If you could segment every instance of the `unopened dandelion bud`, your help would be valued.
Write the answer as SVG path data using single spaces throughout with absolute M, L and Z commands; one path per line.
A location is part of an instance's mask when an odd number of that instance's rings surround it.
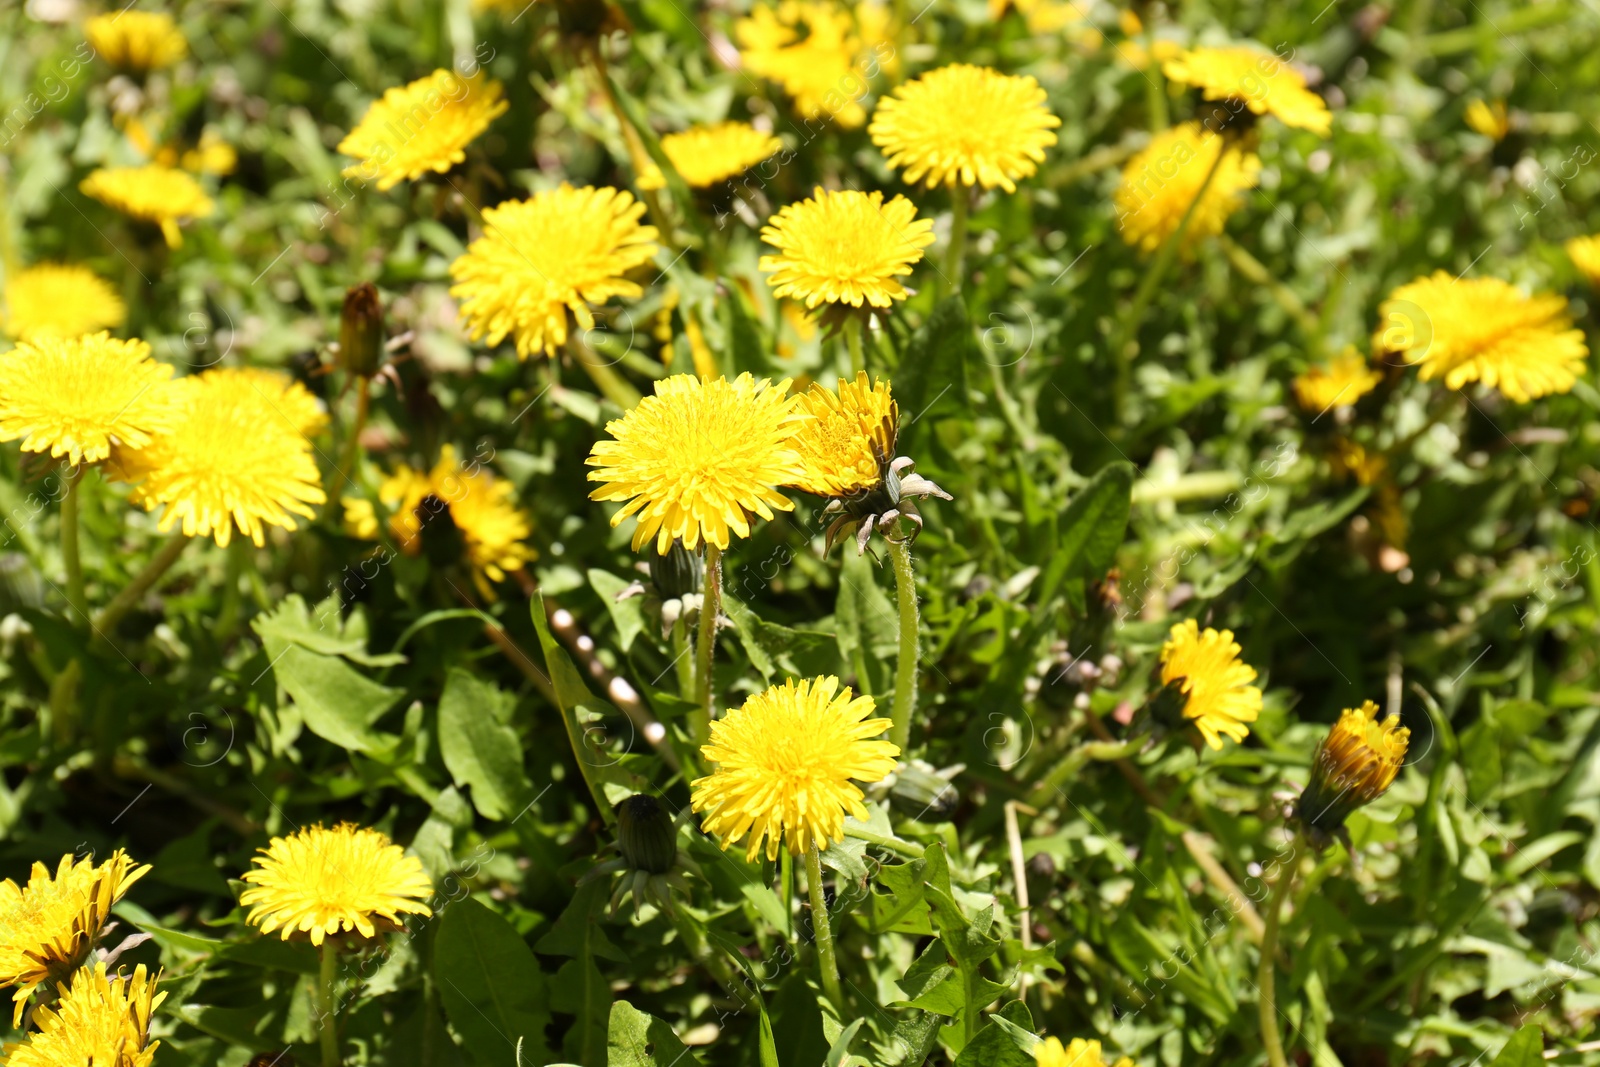
M 341 315 L 339 365 L 346 373 L 356 377 L 371 378 L 377 373 L 383 361 L 385 338 L 384 314 L 378 291 L 372 283 L 366 282 L 349 289 L 344 299 Z

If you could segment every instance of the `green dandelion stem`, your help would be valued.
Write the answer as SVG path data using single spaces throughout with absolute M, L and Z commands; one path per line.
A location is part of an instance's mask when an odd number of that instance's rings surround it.
M 110 601 L 94 618 L 91 626 L 98 636 L 107 640 L 121 619 L 148 592 L 156 585 L 177 560 L 191 539 L 180 533 L 171 538 L 157 553 L 139 574 Z
M 950 186 L 952 209 L 951 234 L 946 256 L 945 281 L 951 292 L 958 292 L 963 288 L 964 261 L 968 224 L 968 190 L 957 182 Z
M 866 370 L 866 366 L 861 335 L 862 326 L 859 318 L 852 315 L 845 323 L 844 331 L 850 362 L 850 371 L 852 378 Z
M 1262 1042 L 1270 1067 L 1288 1067 L 1277 1017 L 1278 1013 L 1275 984 L 1275 959 L 1278 946 L 1282 909 L 1293 883 L 1303 838 L 1298 833 L 1289 845 L 1290 858 L 1284 862 L 1282 872 L 1267 902 L 1257 976 L 1259 1013 Z
M 75 623 L 88 619 L 84 580 L 81 563 L 79 540 L 80 529 L 79 484 L 84 472 L 83 465 L 76 465 L 66 477 L 60 512 L 60 521 L 62 554 L 66 580 L 66 593 Z
M 899 643 L 892 713 L 891 741 L 898 746 L 903 754 L 908 750 L 912 718 L 915 709 L 918 657 L 918 611 L 909 541 L 889 540 L 889 553 L 894 567 L 899 614 Z
M 356 381 L 357 406 L 355 415 L 350 427 L 339 464 L 338 473 L 348 481 L 354 480 L 357 460 L 360 453 L 360 437 L 368 421 L 370 410 L 370 378 L 361 375 Z M 336 498 L 330 493 L 330 502 Z
M 721 550 L 713 544 L 707 543 L 705 547 L 705 565 L 695 661 L 695 672 L 697 708 L 692 714 L 692 735 L 696 745 L 709 742 L 713 705 L 712 675 L 717 617 L 720 612 L 721 590 Z
M 1235 270 L 1254 284 L 1265 288 L 1288 316 L 1296 322 L 1304 337 L 1308 351 L 1314 356 L 1320 356 L 1324 350 L 1321 323 L 1307 308 L 1302 300 L 1290 288 L 1274 278 L 1268 268 L 1246 250 L 1225 235 L 1219 235 L 1220 245 Z
M 814 844 L 805 853 L 806 872 L 811 908 L 812 924 L 822 986 L 828 999 L 843 1017 L 844 1005 L 832 931 L 823 889 L 820 856 Z
M 1198 208 L 1228 153 L 1230 148 L 1224 144 L 1206 174 L 1175 230 L 1168 236 L 1147 268 L 1130 306 L 1119 322 L 1110 350 L 1116 366 L 1114 410 L 1119 421 L 1123 416 L 1130 378 L 1133 354 L 1130 350 L 1146 310 L 1181 246 Z
M 1157 39 L 1153 28 L 1146 34 L 1144 46 L 1147 59 L 1147 67 L 1144 73 L 1146 91 L 1149 126 L 1151 133 L 1158 133 L 1168 128 L 1170 124 L 1166 82 L 1160 63 L 1155 59 L 1154 48 Z
M 334 940 L 328 937 L 321 946 L 321 962 L 318 994 L 319 1031 L 322 1067 L 338 1067 L 340 1062 L 334 1010 L 333 988 L 337 970 L 338 955 Z
M 695 677 L 695 662 L 691 652 L 687 623 L 684 615 L 680 612 L 679 617 L 673 621 L 671 636 L 674 660 L 680 695 L 686 700 L 693 700 L 697 691 Z
M 603 395 L 625 411 L 635 408 L 642 398 L 641 394 L 614 369 L 613 365 L 605 360 L 588 345 L 577 332 L 569 334 L 568 350 Z

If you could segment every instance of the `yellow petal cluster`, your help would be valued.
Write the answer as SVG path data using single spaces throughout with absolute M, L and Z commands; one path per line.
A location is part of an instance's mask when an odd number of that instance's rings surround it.
M 1380 308 L 1381 324 L 1375 341 L 1379 349 L 1400 354 L 1406 362 L 1419 366 L 1423 381 L 1442 377 L 1449 388 L 1458 390 L 1474 380 L 1497 390 L 1516 403 L 1527 403 L 1536 398 L 1570 391 L 1583 370 L 1588 353 L 1583 332 L 1573 327 L 1565 298 L 1556 294 L 1526 295 L 1510 284 L 1495 278 L 1458 278 L 1442 270 L 1397 288 Z
M 595 326 L 591 307 L 616 296 L 637 298 L 643 290 L 623 274 L 649 261 L 658 249 L 656 228 L 638 223 L 645 209 L 630 193 L 607 187 L 574 188 L 564 182 L 559 188 L 538 193 L 532 199 L 505 203 L 482 212 L 484 232 L 451 266 L 452 294 L 461 301 L 460 312 L 473 341 L 487 336 L 488 345 L 497 345 L 508 335 L 514 338 L 519 358 L 539 352 L 552 356 L 567 341 L 569 310 L 583 331 Z
M 1567 241 L 1564 248 L 1575 267 L 1580 271 L 1591 286 L 1600 289 L 1600 235 L 1576 237 Z
M 39 1009 L 33 1017 L 38 1029 L 29 1035 L 27 1043 L 7 1049 L 7 1067 L 149 1067 L 160 1041 L 149 1041 L 150 1019 L 167 995 L 155 992 L 159 976 L 151 976 L 142 963 L 130 975 L 110 975 L 104 962 L 76 970 L 69 987 L 63 984 L 60 1003 Z
M 85 37 L 99 58 L 116 68 L 136 72 L 146 72 L 171 66 L 184 58 L 188 51 L 186 40 L 170 15 L 164 12 L 150 12 L 119 5 L 121 10 L 92 17 L 86 21 L 84 28 Z
M 194 178 L 184 171 L 154 164 L 142 166 L 96 169 L 81 182 L 79 188 L 85 194 L 130 217 L 158 224 L 169 247 L 180 247 L 182 239 L 178 224 L 183 219 L 209 217 L 214 209 L 214 204 Z
M 1147 253 L 1153 253 L 1177 230 L 1214 165 L 1218 168 L 1194 212 L 1184 236 L 1183 250 L 1191 250 L 1198 241 L 1221 233 L 1230 215 L 1242 205 L 1244 193 L 1257 185 L 1261 168 L 1259 157 L 1228 145 L 1223 137 L 1205 130 L 1198 122 L 1185 122 L 1155 134 L 1148 145 L 1127 162 L 1113 200 L 1122 239 Z M 1219 164 L 1218 153 L 1226 153 Z
M 827 118 L 846 128 L 860 127 L 867 114 L 859 101 L 866 91 L 866 67 L 860 63 L 865 48 L 848 11 L 824 0 L 785 0 L 775 7 L 759 2 L 748 17 L 736 21 L 734 33 L 743 67 L 752 74 L 779 83 L 794 101 L 796 110 L 805 119 Z
M 1120 1057 L 1113 1066 L 1104 1058 L 1100 1041 L 1073 1038 L 1065 1048 L 1057 1037 L 1049 1037 L 1035 1047 L 1034 1054 L 1037 1067 L 1132 1067 L 1133 1061 L 1127 1057 Z
M 1173 626 L 1160 652 L 1162 684 L 1175 684 L 1186 697 L 1183 716 L 1193 722 L 1213 750 L 1222 749 L 1224 734 L 1239 743 L 1249 734 L 1247 724 L 1256 721 L 1262 706 L 1261 689 L 1249 684 L 1257 677 L 1255 669 L 1240 661 L 1241 649 L 1230 630 L 1200 629 L 1194 619 L 1188 619 Z
M 431 915 L 431 909 L 422 901 L 432 894 L 432 885 L 418 858 L 405 852 L 380 831 L 343 823 L 329 829 L 319 824 L 285 837 L 274 837 L 242 878 L 252 886 L 240 895 L 240 904 L 250 908 L 245 922 L 259 927 L 264 935 L 279 931 L 283 940 L 306 934 L 314 946 L 345 931 L 367 938 L 375 936 L 380 921 L 388 928 L 399 927 L 402 914 Z
M 842 497 L 874 488 L 881 483 L 895 446 L 898 426 L 898 408 L 887 381 L 869 379 L 864 371 L 853 381 L 838 379 L 836 392 L 818 382 L 799 397 L 798 409 L 809 417 L 801 422 L 792 442 L 804 474 L 794 487 L 822 496 Z
M 47 336 L 23 342 L 0 358 L 0 440 L 22 439 L 22 450 L 66 457 L 70 465 L 107 459 L 115 442 L 130 448 L 144 448 L 173 421 L 171 367 L 151 359 L 149 345 L 139 339 L 118 340 L 104 332 L 65 339 Z
M 796 399 L 786 396 L 789 382 L 758 381 L 747 373 L 732 381 L 677 375 L 656 381 L 654 394 L 605 428 L 612 439 L 596 442 L 586 463 L 600 468 L 587 477 L 603 484 L 591 493 L 591 499 L 625 503 L 611 520 L 613 527 L 636 514 L 638 523 L 631 543 L 635 550 L 654 539 L 658 554 L 665 555 L 676 538 L 692 551 L 704 541 L 726 550 L 730 532 L 749 537 L 751 515 L 770 520 L 775 511 L 792 511 L 793 505 L 778 489 L 796 483 L 802 474 L 792 442 L 800 418 L 795 411 Z
M 776 249 L 778 254 L 761 256 L 758 269 L 771 274 L 768 281 L 776 297 L 792 296 L 813 309 L 824 302 L 885 308 L 908 295 L 898 278 L 908 276 L 934 238 L 931 219 L 917 219 L 915 206 L 899 195 L 885 203 L 881 192 L 827 191 L 817 187 L 812 198 L 782 208 L 761 231 L 761 238 Z
M 890 727 L 890 720 L 870 717 L 876 708 L 871 697 L 855 695 L 832 676 L 796 682 L 792 679 L 751 697 L 739 708 L 711 724 L 711 741 L 700 749 L 704 758 L 715 766 L 711 774 L 692 782 L 692 809 L 701 815 L 703 829 L 720 840 L 724 849 L 744 842 L 749 861 L 764 853 L 769 860 L 777 859 L 781 845 L 796 855 L 843 840 L 844 815 L 867 818 L 861 789 L 853 782 L 876 783 L 895 769 L 899 748 L 888 741 L 872 740 Z
M 1336 406 L 1352 405 L 1377 386 L 1383 377 L 1354 346 L 1349 346 L 1339 355 L 1324 365 L 1315 365 L 1294 379 L 1293 389 L 1296 398 L 1302 409 L 1320 414 Z
M 878 105 L 868 133 L 908 185 L 923 181 L 929 188 L 946 183 L 1016 191 L 1015 180 L 1031 176 L 1057 138 L 1053 131 L 1061 122 L 1045 105 L 1046 93 L 1032 76 L 1010 76 L 988 68 L 958 63 L 939 68 L 901 85 Z
M 18 271 L 5 280 L 3 327 L 8 336 L 25 341 L 45 337 L 68 338 L 118 327 L 126 320 L 126 306 L 112 286 L 86 267 L 69 264 L 41 263 Z
M 1277 56 L 1253 45 L 1192 48 L 1163 63 L 1163 73 L 1173 81 L 1200 89 L 1207 101 L 1238 101 L 1258 116 L 1274 116 L 1288 126 L 1309 130 L 1325 137 L 1331 135 L 1331 114 L 1322 98 L 1308 89 L 1302 75 Z
M 455 528 L 460 532 L 476 577 L 496 582 L 504 580 L 506 572 L 520 570 L 537 555 L 527 542 L 532 532 L 529 516 L 514 504 L 515 488 L 508 482 L 497 478 L 478 460 L 463 464 L 454 447 L 446 444 L 431 472 L 404 467 L 382 481 L 378 497 L 389 511 L 391 532 L 402 549 L 412 554 L 422 551 L 422 529 L 429 517 L 428 506 L 447 508 Z M 369 525 L 362 519 L 373 514 L 369 502 L 363 510 L 358 502 L 347 498 L 345 505 L 359 536 L 376 537 L 375 517 Z
M 1359 709 L 1345 709 L 1318 748 L 1312 762 L 1311 779 L 1296 806 L 1295 817 L 1312 829 L 1314 839 L 1338 830 L 1351 812 L 1383 795 L 1393 783 L 1405 760 L 1409 744 L 1409 729 L 1400 725 L 1398 716 L 1390 715 L 1380 720 L 1378 705 L 1367 699 Z
M 1495 101 L 1492 105 L 1480 99 L 1475 99 L 1468 104 L 1464 113 L 1464 118 L 1468 126 L 1476 132 L 1497 142 L 1504 139 L 1509 132 L 1510 124 L 1507 108 L 1503 101 Z
M 341 142 L 337 150 L 361 161 L 345 169 L 343 174 L 375 182 L 385 192 L 403 180 L 414 180 L 430 172 L 443 174 L 465 160 L 465 148 L 488 128 L 489 124 L 508 109 L 500 83 L 486 80 L 481 72 L 467 78 L 445 68 L 403 86 L 388 89 L 379 100 L 373 103 L 354 129 Z
M 782 142 L 770 134 L 759 131 L 746 122 L 728 121 L 707 126 L 696 126 L 681 132 L 664 135 L 660 141 L 662 151 L 687 184 L 695 188 L 707 188 L 736 177 L 782 150 Z M 641 176 L 640 183 L 645 188 L 662 188 L 665 184 L 658 168 L 652 170 L 653 177 Z

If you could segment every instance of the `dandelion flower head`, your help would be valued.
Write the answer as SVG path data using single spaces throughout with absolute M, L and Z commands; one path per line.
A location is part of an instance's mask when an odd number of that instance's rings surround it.
M 1249 684 L 1258 676 L 1254 669 L 1240 660 L 1241 649 L 1230 630 L 1200 629 L 1194 619 L 1188 619 L 1173 626 L 1160 654 L 1162 684 L 1176 684 L 1186 698 L 1183 715 L 1194 723 L 1212 749 L 1221 750 L 1224 734 L 1239 743 L 1249 734 L 1247 724 L 1256 721 L 1262 706 L 1261 689 Z
M 125 304 L 112 286 L 86 267 L 71 264 L 41 263 L 18 271 L 6 279 L 4 290 L 4 317 L 0 320 L 6 333 L 19 340 L 32 340 L 42 337 L 68 338 L 122 326 L 126 316 Z
M 104 332 L 65 339 L 47 336 L 24 342 L 0 358 L 0 440 L 23 438 L 21 449 L 66 458 L 70 464 L 99 462 L 109 456 L 113 442 L 141 449 L 173 419 L 170 367 L 151 359 L 149 345 L 138 339 L 118 340 Z
M 465 160 L 465 147 L 485 131 L 491 122 L 508 109 L 500 83 L 486 80 L 481 72 L 466 78 L 448 69 L 440 69 L 407 85 L 386 90 L 339 145 L 338 150 L 361 161 L 345 169 L 343 174 L 374 181 L 383 192 L 406 180 L 414 180 L 430 172 L 444 173 Z
M 155 164 L 141 166 L 96 169 L 80 183 L 80 190 L 85 194 L 128 216 L 159 225 L 169 247 L 180 247 L 182 239 L 178 224 L 181 219 L 209 217 L 213 212 L 214 204 L 196 180 L 184 171 Z
M 267 934 L 278 931 L 284 941 L 297 934 L 308 935 L 312 944 L 320 946 L 326 938 L 352 931 L 364 938 L 375 937 L 381 921 L 388 928 L 398 928 L 403 914 L 431 915 L 431 909 L 422 901 L 432 894 L 432 885 L 418 858 L 406 853 L 381 832 L 344 823 L 329 829 L 319 824 L 284 837 L 273 838 L 242 879 L 252 885 L 240 895 L 240 903 L 250 909 L 245 920 Z
M 1293 390 L 1297 401 L 1304 410 L 1320 414 L 1336 406 L 1352 405 L 1376 387 L 1383 377 L 1354 346 L 1348 346 L 1342 353 L 1324 365 L 1315 365 L 1294 379 Z
M 898 425 L 898 408 L 887 381 L 869 379 L 865 372 L 859 372 L 854 382 L 839 378 L 837 392 L 817 383 L 799 397 L 799 410 L 810 417 L 801 422 L 793 442 L 804 476 L 795 486 L 819 496 L 840 497 L 872 489 L 880 483 L 895 448 Z
M 1223 137 L 1207 131 L 1197 122 L 1185 122 L 1155 134 L 1148 145 L 1129 159 L 1113 197 L 1118 225 L 1125 242 L 1152 254 L 1177 230 L 1214 165 L 1218 168 L 1191 218 L 1184 236 L 1184 251 L 1190 251 L 1201 239 L 1221 233 L 1230 215 L 1242 205 L 1244 193 L 1257 185 L 1261 168 L 1259 157 L 1226 144 Z M 1225 153 L 1219 165 L 1218 153 Z
M 899 195 L 885 203 L 881 192 L 825 191 L 818 186 L 811 198 L 782 208 L 761 231 L 761 238 L 778 251 L 761 257 L 758 268 L 771 274 L 768 281 L 776 297 L 792 296 L 813 309 L 824 302 L 887 308 L 908 295 L 898 278 L 908 276 L 934 238 L 931 219 L 917 219 L 915 206 Z
M 136 10 L 129 5 L 115 12 L 94 16 L 87 20 L 84 27 L 85 37 L 97 55 L 113 67 L 134 72 L 146 72 L 171 66 L 184 58 L 188 51 L 186 40 L 171 16 L 164 12 L 151 12 Z
M 1308 89 L 1302 75 L 1277 56 L 1253 45 L 1190 48 L 1162 64 L 1165 75 L 1176 82 L 1199 88 L 1207 101 L 1239 101 L 1256 115 L 1275 117 L 1288 126 L 1309 130 L 1327 138 L 1331 132 L 1331 114 L 1322 98 Z
M 8 1067 L 149 1067 L 160 1042 L 148 1040 L 151 1017 L 167 996 L 156 992 L 158 976 L 151 976 L 142 963 L 129 975 L 110 975 L 104 961 L 77 969 L 57 1005 L 39 1008 L 34 1018 L 38 1028 L 24 1044 L 7 1048 Z

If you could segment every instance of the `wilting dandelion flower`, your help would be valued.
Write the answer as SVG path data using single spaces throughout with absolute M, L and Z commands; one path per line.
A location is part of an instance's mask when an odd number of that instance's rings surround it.
M 0 983 L 16 987 L 13 1026 L 19 1026 L 29 996 L 47 980 L 63 980 L 66 974 L 83 963 L 108 919 L 111 908 L 151 867 L 138 866 L 120 849 L 98 866 L 91 856 L 79 861 L 70 855 L 63 855 L 53 876 L 42 863 L 34 862 L 27 884 L 20 886 L 10 878 L 0 883 Z
M 285 401 L 288 385 L 279 393 L 263 385 L 259 372 L 215 369 L 173 383 L 173 422 L 142 449 L 117 450 L 111 465 L 121 479 L 136 483 L 131 499 L 150 510 L 165 508 L 159 527 L 164 532 L 180 523 L 185 536 L 212 536 L 221 547 L 229 544 L 234 527 L 261 547 L 267 525 L 296 529 L 295 515 L 313 518 L 311 506 L 325 501 L 311 447 L 302 430 L 306 413 L 302 406 Z
M 1377 705 L 1368 699 L 1359 709 L 1345 709 L 1315 752 L 1311 769 L 1311 780 L 1294 808 L 1294 815 L 1318 847 L 1325 847 L 1331 838 L 1344 833 L 1344 822 L 1350 813 L 1382 796 L 1391 786 L 1405 760 L 1409 742 L 1409 730 L 1400 725 L 1397 715 L 1379 719 Z
M 1480 99 L 1475 99 L 1468 104 L 1464 113 L 1464 118 L 1468 126 L 1476 132 L 1497 142 L 1503 140 L 1509 132 L 1510 124 L 1507 108 L 1503 101 L 1496 101 L 1490 104 Z
M 148 1040 L 151 1017 L 167 995 L 156 991 L 158 976 L 151 976 L 142 963 L 130 975 L 110 975 L 104 962 L 81 968 L 71 978 L 70 987 L 63 982 L 61 999 L 54 1007 L 41 1007 L 33 1016 L 38 1029 L 22 1044 L 6 1048 L 9 1067 L 149 1067 L 160 1042 Z
M 775 384 L 744 374 L 733 381 L 677 375 L 655 382 L 655 394 L 605 428 L 613 439 L 596 442 L 586 463 L 602 468 L 588 473 L 589 480 L 604 483 L 590 494 L 593 500 L 626 502 L 611 520 L 613 527 L 635 514 L 638 522 L 631 544 L 635 550 L 654 539 L 658 554 L 665 555 L 676 538 L 692 551 L 703 541 L 726 550 L 732 532 L 749 537 L 751 515 L 770 520 L 775 511 L 791 511 L 794 505 L 778 490 L 802 476 L 791 441 L 798 425 L 794 398 L 787 397 L 788 380 Z
M 1312 366 L 1293 380 L 1293 391 L 1302 409 L 1320 414 L 1336 406 L 1352 405 L 1369 392 L 1382 380 L 1382 376 L 1354 346 L 1348 346 L 1341 354 L 1324 365 Z
M 124 214 L 159 226 L 169 247 L 176 248 L 183 244 L 178 220 L 211 216 L 215 205 L 194 178 L 184 171 L 155 164 L 136 167 L 121 167 L 95 170 L 80 183 L 80 191 Z
M 782 208 L 761 231 L 761 238 L 778 251 L 760 258 L 759 269 L 772 275 L 768 280 L 776 297 L 793 296 L 813 309 L 824 302 L 885 308 L 909 295 L 897 278 L 908 276 L 934 238 L 931 219 L 917 219 L 915 206 L 899 195 L 885 203 L 881 192 L 827 191 L 817 187 L 812 198 Z
M 68 264 L 42 263 L 18 271 L 5 279 L 3 328 L 11 337 L 25 341 L 45 337 L 68 338 L 121 326 L 126 316 L 126 306 L 112 286 L 86 267 Z
M 1246 724 L 1256 721 L 1262 706 L 1261 689 L 1249 684 L 1258 676 L 1254 669 L 1240 660 L 1241 649 L 1230 630 L 1200 629 L 1196 621 L 1190 618 L 1173 626 L 1160 652 L 1162 684 L 1173 685 L 1186 697 L 1182 715 L 1193 722 L 1213 750 L 1221 750 L 1223 734 L 1241 743 L 1249 732 Z
M 408 855 L 382 832 L 345 823 L 328 829 L 319 824 L 285 837 L 274 837 L 254 860 L 255 866 L 241 877 L 252 886 L 240 895 L 240 903 L 250 909 L 245 922 L 259 927 L 264 935 L 280 930 L 283 941 L 304 933 L 318 947 L 326 938 L 352 931 L 364 938 L 373 938 L 380 928 L 398 929 L 404 912 L 426 916 L 433 912 L 422 900 L 432 894 L 432 884 L 416 856 Z
M 1571 390 L 1584 365 L 1588 352 L 1582 330 L 1572 328 L 1566 298 L 1555 294 L 1526 295 L 1506 282 L 1493 278 L 1462 279 L 1442 270 L 1397 288 L 1380 308 L 1379 348 L 1402 355 L 1407 363 L 1419 366 L 1423 381 L 1442 377 L 1449 388 L 1458 390 L 1477 380 L 1519 403 Z
M 444 173 L 465 160 L 465 147 L 485 131 L 491 122 L 508 109 L 499 82 L 487 81 L 481 73 L 465 78 L 450 70 L 440 69 L 405 86 L 387 89 L 337 147 L 340 152 L 362 161 L 343 170 L 345 175 L 376 181 L 378 188 L 385 192 L 403 180 L 414 180 L 429 172 Z
M 1229 145 L 1221 136 L 1207 131 L 1197 122 L 1186 122 L 1155 134 L 1148 145 L 1129 160 L 1113 197 L 1119 228 L 1126 243 L 1153 254 L 1178 228 L 1214 165 L 1217 169 L 1194 211 L 1184 237 L 1184 250 L 1191 249 L 1199 240 L 1221 233 L 1229 217 L 1243 202 L 1243 193 L 1256 186 L 1262 164 L 1256 156 Z M 1226 153 L 1218 165 L 1218 153 Z
M 1331 114 L 1322 98 L 1308 89 L 1302 75 L 1273 54 L 1253 45 L 1234 45 L 1222 47 L 1202 47 L 1189 50 L 1163 63 L 1163 73 L 1174 81 L 1200 89 L 1206 101 L 1235 102 L 1259 116 L 1271 115 L 1289 126 L 1309 130 L 1327 138 L 1331 132 Z
M 86 39 L 98 56 L 114 67 L 133 72 L 146 72 L 166 67 L 178 62 L 187 54 L 187 42 L 171 16 L 163 12 L 148 12 L 131 9 L 131 4 L 116 12 L 93 16 L 84 25 Z
M 758 131 L 748 123 L 729 121 L 707 126 L 696 126 L 682 132 L 663 135 L 660 140 L 662 151 L 686 183 L 693 188 L 707 188 L 736 177 L 782 150 L 782 142 L 771 134 Z M 641 176 L 640 185 L 645 188 L 664 188 L 665 181 L 658 168 L 652 167 L 650 174 Z
M 569 310 L 584 331 L 595 327 L 590 305 L 603 303 L 612 296 L 637 298 L 643 290 L 623 274 L 649 261 L 658 249 L 656 228 L 638 224 L 646 209 L 627 192 L 608 187 L 574 187 L 564 184 L 527 200 L 510 202 L 483 211 L 484 234 L 451 264 L 452 294 L 461 301 L 460 312 L 473 340 L 487 335 L 488 345 L 498 345 L 508 334 L 514 338 L 519 357 L 526 358 L 536 351 L 552 356 L 567 340 Z
M 1573 264 L 1584 276 L 1591 286 L 1600 288 L 1600 235 L 1575 237 L 1566 242 L 1564 248 Z
M 756 4 L 749 17 L 736 21 L 734 32 L 745 70 L 778 83 L 794 101 L 796 109 L 804 119 L 829 118 L 844 128 L 858 128 L 866 118 L 860 99 L 866 92 L 865 70 L 857 67 L 864 46 L 853 25 L 850 12 L 819 0 L 785 0 L 775 8 L 767 4 Z
M 899 748 L 886 741 L 872 739 L 890 727 L 890 720 L 870 717 L 876 706 L 869 696 L 856 697 L 833 676 L 797 682 L 791 680 L 750 697 L 742 706 L 711 724 L 711 741 L 700 750 L 716 769 L 692 783 L 692 809 L 702 815 L 702 826 L 727 848 L 742 842 L 751 861 L 764 851 L 769 861 L 777 858 L 781 844 L 796 855 L 843 840 L 845 814 L 867 818 L 862 792 L 854 782 L 875 783 L 895 769 Z
M 172 421 L 170 366 L 151 360 L 149 345 L 138 339 L 118 340 L 104 332 L 64 339 L 46 336 L 24 342 L 0 359 L 0 441 L 22 437 L 22 450 L 67 457 L 69 464 L 107 459 L 114 441 L 131 448 L 143 448 Z
M 1057 138 L 1052 131 L 1061 121 L 1045 107 L 1046 93 L 1032 76 L 1009 76 L 988 68 L 959 63 L 940 68 L 901 85 L 878 105 L 869 130 L 872 139 L 909 185 L 923 180 L 929 188 L 946 183 L 1016 191 L 1015 179 L 1031 176 Z
M 1100 1041 L 1074 1038 L 1064 1048 L 1058 1038 L 1050 1037 L 1035 1047 L 1034 1054 L 1037 1067 L 1132 1067 L 1133 1060 L 1123 1056 L 1111 1064 L 1104 1058 Z

